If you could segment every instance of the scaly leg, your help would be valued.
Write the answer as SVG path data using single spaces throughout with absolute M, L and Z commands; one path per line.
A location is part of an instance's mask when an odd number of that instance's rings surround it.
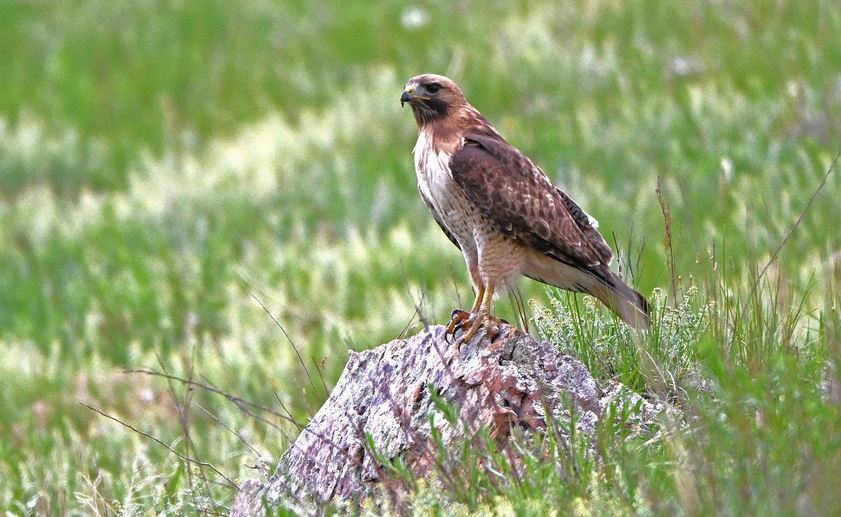
M 477 331 L 491 319 L 490 313 L 491 314 L 494 290 L 493 286 L 488 286 L 483 293 L 483 298 L 479 306 L 477 311 L 474 311 L 473 318 L 469 328 L 465 330 L 465 333 L 462 338 L 462 343 L 467 343 L 473 338 Z
M 471 315 L 477 312 L 481 306 L 486 291 L 486 287 L 480 287 L 473 305 L 470 311 Z

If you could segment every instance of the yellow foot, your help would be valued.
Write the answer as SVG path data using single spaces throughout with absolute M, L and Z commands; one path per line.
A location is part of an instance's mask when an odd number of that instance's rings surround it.
M 454 309 L 451 314 L 451 318 L 446 328 L 445 339 L 449 341 L 449 337 L 454 335 L 456 330 L 460 329 L 466 321 L 470 319 L 471 314 L 459 309 Z
M 480 312 L 472 316 L 473 317 L 468 322 L 469 327 L 463 330 L 465 331 L 461 339 L 461 343 L 464 344 L 470 342 L 480 328 L 485 327 L 487 336 L 492 340 L 499 334 L 499 328 L 500 320 L 497 319 L 491 316 L 486 312 Z

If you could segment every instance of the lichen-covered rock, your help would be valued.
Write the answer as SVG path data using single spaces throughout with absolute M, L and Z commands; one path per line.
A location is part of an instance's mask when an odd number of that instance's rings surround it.
M 434 424 L 445 446 L 473 436 L 482 428 L 487 428 L 500 447 L 504 447 L 511 429 L 519 427 L 526 431 L 546 428 L 547 410 L 556 421 L 570 421 L 570 410 L 576 412 L 575 423 L 581 431 L 592 432 L 605 407 L 616 395 L 604 395 L 581 361 L 560 352 L 557 346 L 539 341 L 506 324 L 501 324 L 493 341 L 483 331 L 461 349 L 445 340 L 445 327 L 431 327 L 406 340 L 400 339 L 360 353 L 352 352 L 344 371 L 327 401 L 280 460 L 275 474 L 262 486 L 248 485 L 248 491 L 240 490 L 231 515 L 252 515 L 263 506 L 254 502 L 265 500 L 270 504 L 286 503 L 293 506 L 365 497 L 372 491 L 381 477 L 382 468 L 365 438 L 369 436 L 378 456 L 391 459 L 399 456 L 416 476 L 424 476 L 431 467 L 435 450 L 430 422 Z M 458 412 L 452 424 L 433 401 L 433 392 Z M 652 407 L 643 407 L 640 412 L 652 413 Z

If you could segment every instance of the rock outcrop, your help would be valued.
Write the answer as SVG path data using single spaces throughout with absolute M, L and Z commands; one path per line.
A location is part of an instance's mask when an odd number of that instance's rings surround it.
M 510 434 L 516 427 L 528 432 L 545 430 L 548 418 L 568 422 L 573 411 L 578 430 L 591 433 L 613 395 L 604 393 L 582 363 L 574 357 L 561 353 L 556 345 L 539 341 L 503 322 L 492 340 L 483 330 L 472 341 L 459 347 L 447 341 L 444 326 L 430 327 L 408 339 L 398 339 L 365 352 L 352 352 L 344 371 L 327 401 L 281 458 L 274 475 L 265 483 L 249 481 L 241 485 L 231 515 L 262 514 L 263 504 L 315 505 L 331 501 L 363 498 L 371 493 L 385 474 L 380 460 L 400 457 L 414 476 L 425 476 L 432 467 L 437 444 L 432 439 L 433 424 L 445 446 L 475 438 L 479 430 L 485 427 L 501 449 L 505 447 Z M 637 396 L 638 418 L 646 420 L 654 408 Z

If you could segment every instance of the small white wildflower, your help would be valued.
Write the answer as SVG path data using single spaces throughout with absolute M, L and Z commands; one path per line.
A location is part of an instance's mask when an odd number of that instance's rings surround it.
M 722 171 L 724 178 L 728 183 L 731 182 L 733 174 L 733 162 L 729 157 L 725 156 L 726 157 L 722 157 L 720 162 Z
M 428 22 L 428 14 L 422 7 L 414 6 L 404 10 L 401 15 L 401 23 L 405 29 L 417 29 L 425 26 Z

